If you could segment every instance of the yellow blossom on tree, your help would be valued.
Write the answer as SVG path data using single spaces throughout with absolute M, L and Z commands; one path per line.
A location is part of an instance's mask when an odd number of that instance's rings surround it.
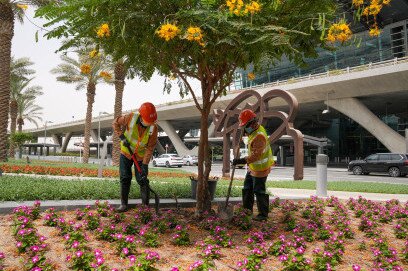
M 250 74 L 249 72 L 247 76 L 250 81 L 254 80 L 256 77 L 254 73 L 250 72 Z
M 352 33 L 349 27 L 349 25 L 343 22 L 339 22 L 332 25 L 330 27 L 328 31 L 328 35 L 326 39 L 326 40 L 330 42 L 339 41 L 343 43 L 351 38 Z
M 261 8 L 261 6 L 258 2 L 254 1 L 250 2 L 252 3 L 246 5 L 245 8 L 244 14 L 245 12 L 245 14 L 250 13 L 253 15 L 255 13 L 260 12 Z
M 17 4 L 16 6 L 21 9 L 26 10 L 28 9 L 28 5 L 24 4 Z
M 97 50 L 93 49 L 95 50 L 92 50 L 89 54 L 90 58 L 93 58 L 98 56 L 99 58 L 100 54 Z
M 243 0 L 227 0 L 226 3 L 226 4 L 229 9 L 230 13 L 234 14 L 238 16 L 243 15 L 242 10 L 244 6 L 244 4 Z
M 99 75 L 105 79 L 107 81 L 111 80 L 112 79 L 112 75 L 108 72 L 104 71 L 101 71 Z
M 187 31 L 187 40 L 191 41 L 195 41 L 199 43 L 202 46 L 204 46 L 202 30 L 201 31 L 200 27 L 189 27 Z
M 359 7 L 364 4 L 364 0 L 352 0 L 352 5 L 358 8 Z
M 369 7 L 368 6 L 369 10 L 369 14 L 374 16 L 378 15 L 382 8 L 382 5 L 380 5 L 374 1 L 373 1 Z
M 97 35 L 99 38 L 108 37 L 110 36 L 110 32 L 109 25 L 105 23 L 106 24 L 102 24 L 97 30 Z
M 389 5 L 391 1 L 392 0 L 383 0 L 382 3 L 384 5 Z
M 378 36 L 379 36 L 379 35 L 381 32 L 377 26 L 374 26 L 376 27 L 370 29 L 369 31 L 369 35 L 373 37 Z
M 177 36 L 180 32 L 179 28 L 174 24 L 167 23 L 167 24 L 162 25 L 158 31 L 156 31 L 159 37 L 164 39 L 167 41 L 171 40 L 172 39 Z
M 89 74 L 91 71 L 91 66 L 88 64 L 82 64 L 80 68 L 81 72 L 81 73 L 85 74 Z

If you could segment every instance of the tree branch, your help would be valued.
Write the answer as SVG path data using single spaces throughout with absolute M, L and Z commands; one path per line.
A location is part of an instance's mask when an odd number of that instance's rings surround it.
M 192 96 L 194 101 L 197 108 L 200 112 L 201 114 L 202 110 L 202 109 L 199 103 L 198 102 L 197 98 L 191 86 L 187 80 L 182 72 L 178 69 L 174 63 L 172 63 L 172 68 L 173 72 L 177 74 L 183 81 L 184 83 L 187 87 Z

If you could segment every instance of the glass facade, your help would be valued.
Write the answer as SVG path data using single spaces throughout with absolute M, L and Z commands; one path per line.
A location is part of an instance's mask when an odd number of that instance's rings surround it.
M 320 49 L 318 58 L 312 59 L 306 59 L 307 66 L 303 67 L 299 67 L 285 59 L 275 66 L 264 72 L 256 75 L 256 79 L 249 81 L 247 76 L 250 71 L 241 71 L 237 74 L 235 84 L 236 89 L 246 88 L 251 86 L 288 79 L 315 74 L 362 65 L 370 63 L 379 62 L 392 59 L 396 57 L 400 58 L 407 56 L 408 21 L 403 21 L 396 24 L 386 26 L 378 37 L 370 37 L 367 31 L 355 35 L 356 39 L 351 46 L 338 46 L 336 51 L 331 51 Z
M 235 85 L 236 89 L 246 88 L 252 86 L 304 76 L 353 67 L 408 56 L 408 20 L 403 21 L 386 26 L 379 37 L 370 37 L 367 32 L 363 32 L 356 35 L 356 39 L 361 42 L 356 42 L 349 46 L 339 46 L 335 52 L 320 49 L 318 59 L 306 59 L 307 67 L 298 67 L 284 58 L 280 63 L 261 74 L 256 74 L 256 79 L 252 81 L 247 80 L 247 74 L 252 70 L 241 71 L 237 74 Z M 330 139 L 331 145 L 324 151 L 328 155 L 331 163 L 342 164 L 346 164 L 349 160 L 363 158 L 373 153 L 380 152 L 389 152 L 375 137 L 350 118 L 338 113 L 331 119 L 326 119 L 330 124 L 321 126 L 317 125 L 304 125 L 300 128 L 303 133 L 311 136 L 320 137 L 326 137 Z M 387 124 L 402 135 L 405 135 L 405 128 L 408 128 L 408 105 L 406 113 L 398 116 L 384 112 L 372 112 L 375 114 Z M 314 164 L 317 151 L 314 147 L 305 149 L 305 164 Z M 289 151 L 290 145 L 284 152 L 289 159 L 292 154 Z

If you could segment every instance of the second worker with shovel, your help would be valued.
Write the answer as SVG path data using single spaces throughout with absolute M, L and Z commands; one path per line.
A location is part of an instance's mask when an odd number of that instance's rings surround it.
M 267 177 L 274 163 L 272 150 L 270 146 L 267 133 L 263 126 L 259 124 L 256 114 L 251 109 L 244 109 L 239 116 L 239 126 L 244 129 L 244 135 L 248 136 L 248 147 L 249 155 L 244 158 L 233 158 L 233 165 L 248 164 L 249 168 L 245 178 L 244 185 L 242 191 L 243 207 L 253 212 L 254 199 L 256 194 L 258 212 L 260 213 L 252 219 L 259 221 L 263 221 L 267 220 L 269 211 L 269 196 L 266 192 L 266 183 Z
M 131 156 L 134 155 L 141 170 L 140 173 L 135 167 L 135 174 L 136 180 L 140 187 L 141 198 L 144 205 L 149 205 L 150 192 L 147 178 L 148 172 L 148 165 L 157 142 L 157 135 L 158 131 L 156 123 L 157 117 L 155 106 L 151 103 L 146 102 L 142 104 L 137 112 L 121 116 L 115 119 L 113 123 L 114 132 L 119 135 L 121 142 L 121 151 L 119 168 L 120 170 L 121 197 L 121 204 L 117 211 L 122 212 L 126 211 L 128 207 L 128 200 L 132 177 L 132 167 L 134 163 Z M 133 152 L 134 153 L 130 153 L 129 149 Z

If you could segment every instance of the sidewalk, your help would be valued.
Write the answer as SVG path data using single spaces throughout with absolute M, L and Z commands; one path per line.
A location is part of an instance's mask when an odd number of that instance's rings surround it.
M 387 201 L 391 199 L 397 199 L 402 202 L 408 201 L 408 194 L 389 194 L 367 193 L 352 192 L 332 191 L 328 191 L 328 196 L 334 196 L 344 200 L 351 198 L 358 198 L 359 196 L 374 201 Z M 277 197 L 283 200 L 302 200 L 307 199 L 316 194 L 316 190 L 294 189 L 270 188 L 267 191 L 273 195 L 270 199 L 271 200 Z M 83 208 L 89 205 L 94 205 L 96 200 L 61 200 L 59 201 L 50 200 L 46 201 L 41 201 L 41 209 L 44 210 L 52 207 L 58 210 L 74 210 L 78 208 Z M 26 201 L 20 202 L 8 201 L 6 202 L 0 202 L 0 214 L 10 214 L 15 207 L 24 205 L 29 206 L 33 205 L 35 201 Z M 185 208 L 194 207 L 197 201 L 193 199 L 178 199 L 177 206 Z M 176 201 L 173 199 L 160 199 L 160 208 L 176 208 Z M 141 199 L 129 200 L 129 205 L 133 207 L 141 203 Z M 215 198 L 212 204 L 225 204 L 225 198 Z M 241 197 L 234 197 L 228 200 L 233 204 L 241 203 Z M 108 200 L 111 205 L 120 205 L 120 200 L 116 199 L 114 200 Z M 154 199 L 150 199 L 150 204 L 153 208 L 154 204 Z M 106 200 L 101 200 L 99 201 L 103 202 Z
M 374 201 L 387 201 L 391 199 L 397 199 L 402 202 L 408 201 L 408 194 L 392 194 L 370 193 L 355 192 L 339 191 L 328 191 L 328 197 L 333 196 L 342 199 L 346 200 L 350 198 L 357 198 L 360 196 L 367 199 Z M 270 192 L 273 196 L 283 198 L 283 197 L 288 198 L 296 197 L 299 198 L 303 197 L 304 198 L 308 198 L 316 195 L 316 190 L 298 189 L 271 188 L 268 188 L 268 192 Z

